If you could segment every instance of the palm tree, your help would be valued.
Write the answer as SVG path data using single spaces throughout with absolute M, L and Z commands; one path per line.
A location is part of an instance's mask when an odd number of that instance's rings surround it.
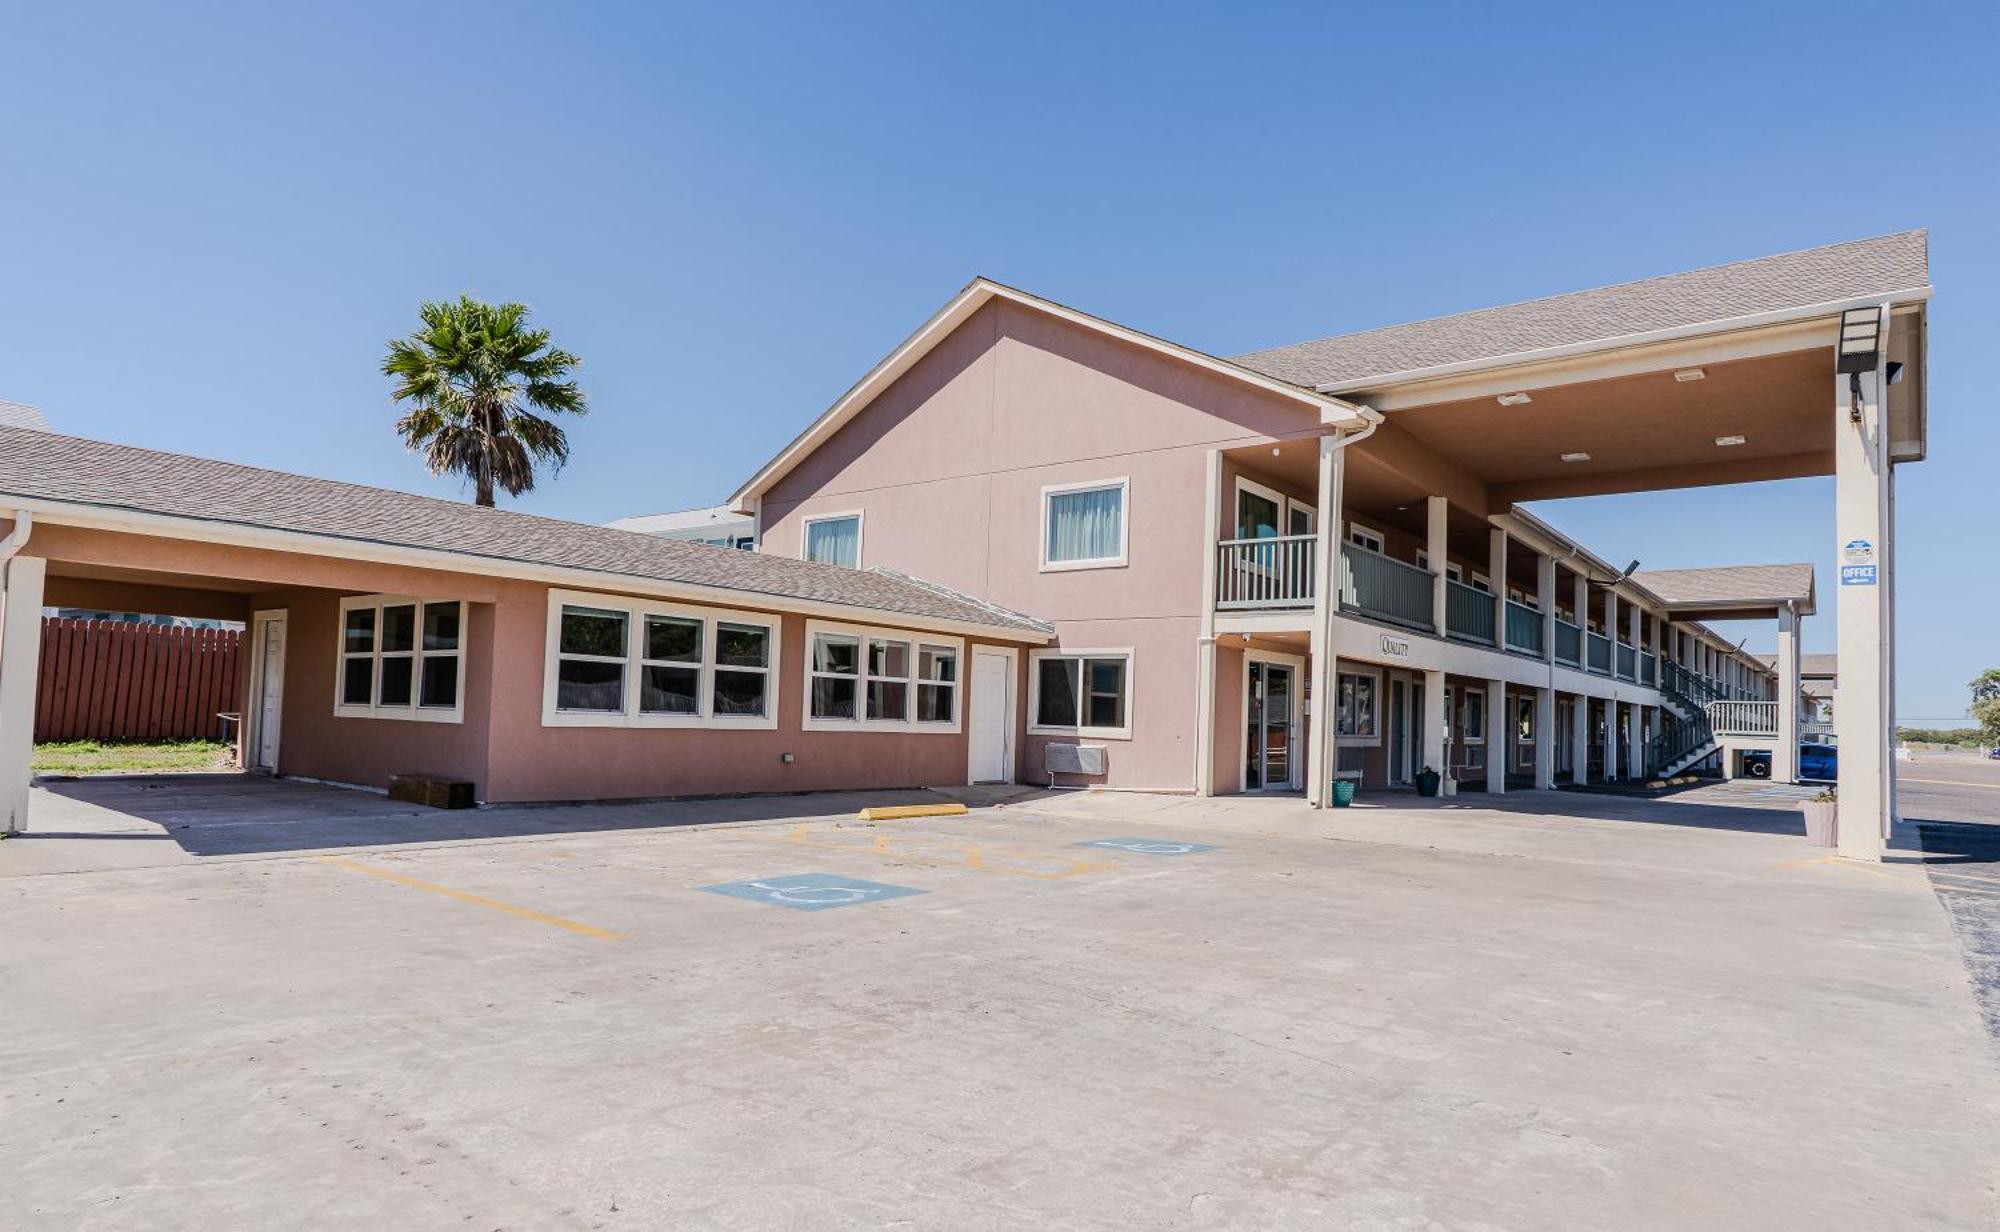
M 408 449 L 421 450 L 432 475 L 459 474 L 474 481 L 478 506 L 493 507 L 496 485 L 515 497 L 534 488 L 538 461 L 558 471 L 568 458 L 568 442 L 562 427 L 535 412 L 585 414 L 587 401 L 570 371 L 581 361 L 571 353 L 549 347 L 549 332 L 526 327 L 528 308 L 518 303 L 492 305 L 463 294 L 457 302 L 425 302 L 420 309 L 423 328 L 390 343 L 381 371 L 394 379 L 393 400 L 411 405 L 395 426 Z

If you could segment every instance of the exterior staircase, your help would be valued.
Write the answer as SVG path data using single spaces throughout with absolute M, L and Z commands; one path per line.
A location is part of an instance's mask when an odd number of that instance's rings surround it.
M 1652 776 L 1672 777 L 1698 764 L 1718 751 L 1719 746 L 1709 718 L 1708 703 L 1722 699 L 1721 695 L 1704 679 L 1663 658 L 1660 667 L 1659 689 L 1678 721 L 1652 739 L 1648 747 L 1648 763 Z

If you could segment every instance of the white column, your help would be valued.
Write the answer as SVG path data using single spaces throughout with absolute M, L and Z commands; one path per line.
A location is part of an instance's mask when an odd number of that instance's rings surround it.
M 34 718 L 46 560 L 19 554 L 0 567 L 0 834 L 11 834 L 26 829 L 30 792 Z
M 1858 403 L 1852 396 L 1849 377 L 1835 376 L 1836 561 L 1841 570 L 1837 594 L 1838 670 L 1835 722 L 1838 736 L 1839 854 L 1853 859 L 1880 860 L 1891 808 L 1890 683 L 1888 676 L 1889 588 L 1885 585 L 1888 520 L 1887 422 L 1881 367 L 1860 376 Z M 1876 576 L 1850 575 L 1846 569 L 1873 566 Z M 1888 323 L 1885 305 L 1882 325 L 1886 336 Z
M 1444 727 L 1445 723 L 1444 697 L 1446 677 L 1442 671 L 1425 671 L 1421 739 L 1421 769 L 1426 766 L 1446 776 Z
M 1503 528 L 1493 527 L 1489 531 L 1489 551 L 1488 574 L 1494 593 L 1495 647 L 1502 650 L 1506 649 L 1507 589 L 1507 564 L 1509 535 Z
M 1793 606 L 1787 603 L 1779 612 L 1776 654 L 1778 677 L 1776 703 L 1777 731 L 1772 760 L 1773 780 L 1781 782 L 1796 782 L 1798 777 L 1800 670 L 1799 643 L 1799 618 Z
M 1506 772 L 1513 759 L 1514 722 L 1505 679 L 1489 678 L 1486 682 L 1486 790 L 1492 794 L 1504 794 Z
M 1577 694 L 1572 696 L 1571 725 L 1571 745 L 1573 762 L 1571 774 L 1572 782 L 1580 785 L 1588 782 L 1589 723 L 1589 698 L 1585 695 Z
M 1644 750 L 1643 707 L 1635 701 L 1628 709 L 1626 727 L 1627 748 L 1625 762 L 1627 777 L 1636 780 L 1643 780 L 1647 773 Z
M 1617 674 L 1617 655 L 1619 602 L 1616 593 L 1607 587 L 1604 592 L 1604 610 L 1603 623 L 1604 635 L 1611 643 L 1609 648 L 1607 669 L 1614 679 Z M 1607 778 L 1611 777 L 1609 770 L 1610 761 L 1607 761 Z
M 1216 677 L 1215 625 L 1222 474 L 1222 459 L 1220 450 L 1208 451 L 1204 511 L 1201 627 L 1198 644 L 1194 785 L 1197 796 L 1210 796 L 1214 793 L 1213 771 L 1217 736 L 1215 729 Z
M 1337 762 L 1337 745 L 1332 728 L 1335 712 L 1336 667 L 1335 632 L 1338 610 L 1336 555 L 1340 549 L 1344 493 L 1344 454 L 1333 435 L 1321 436 L 1318 464 L 1318 533 L 1314 548 L 1314 612 L 1310 635 L 1310 685 L 1312 712 L 1309 718 L 1307 796 L 1313 808 L 1328 803 Z M 1386 688 L 1384 697 L 1377 699 L 1378 723 L 1386 725 Z
M 1555 688 L 1536 688 L 1534 695 L 1535 706 L 1534 717 L 1535 751 L 1534 780 L 1537 790 L 1549 790 L 1555 787 L 1555 751 L 1556 741 L 1555 718 Z
M 1542 624 L 1543 660 L 1553 660 L 1556 635 L 1556 563 L 1553 557 L 1548 555 L 1537 555 L 1537 592 Z M 1538 726 L 1538 734 L 1542 729 Z
M 1604 780 L 1610 782 L 1620 778 L 1619 768 L 1623 761 L 1618 751 L 1622 740 L 1619 705 L 1615 697 L 1605 698 L 1605 727 L 1603 749 Z
M 1447 592 L 1445 571 L 1448 558 L 1448 502 L 1443 496 L 1429 496 L 1427 500 L 1427 554 L 1430 569 L 1434 572 L 1432 609 L 1434 632 L 1442 638 L 1446 631 Z

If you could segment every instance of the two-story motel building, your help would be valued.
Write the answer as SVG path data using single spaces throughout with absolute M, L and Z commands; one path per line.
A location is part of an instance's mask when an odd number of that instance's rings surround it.
M 1474 790 L 1668 774 L 1768 747 L 1776 777 L 1790 778 L 1798 719 L 1798 622 L 1817 608 L 1813 571 L 1801 565 L 1634 572 L 1572 541 L 1519 506 L 1550 498 L 1834 474 L 1838 491 L 1841 852 L 1875 857 L 1890 825 L 1894 463 L 1923 457 L 1926 237 L 1915 231 L 1239 356 L 1219 359 L 982 279 L 965 288 L 739 489 L 731 504 L 757 519 L 761 551 L 740 552 L 20 429 L 0 428 L 0 558 L 6 566 L 0 650 L 0 829 L 25 825 L 41 606 L 102 606 L 248 622 L 243 761 L 271 773 L 380 786 L 399 771 L 462 777 L 491 802 L 1020 781 L 1198 793 L 1291 790 L 1321 804 L 1338 778 L 1390 790 L 1432 768 Z M 1775 669 L 1736 649 L 1701 622 L 1751 617 L 1776 625 Z

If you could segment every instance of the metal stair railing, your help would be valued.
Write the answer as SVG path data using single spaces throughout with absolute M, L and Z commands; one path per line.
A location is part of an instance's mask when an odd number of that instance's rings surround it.
M 1654 773 L 1662 772 L 1716 741 L 1705 703 L 1720 699 L 1705 679 L 1670 661 L 1661 662 L 1659 689 L 1669 702 L 1680 711 L 1679 721 L 1653 738 L 1648 747 L 1649 769 Z

